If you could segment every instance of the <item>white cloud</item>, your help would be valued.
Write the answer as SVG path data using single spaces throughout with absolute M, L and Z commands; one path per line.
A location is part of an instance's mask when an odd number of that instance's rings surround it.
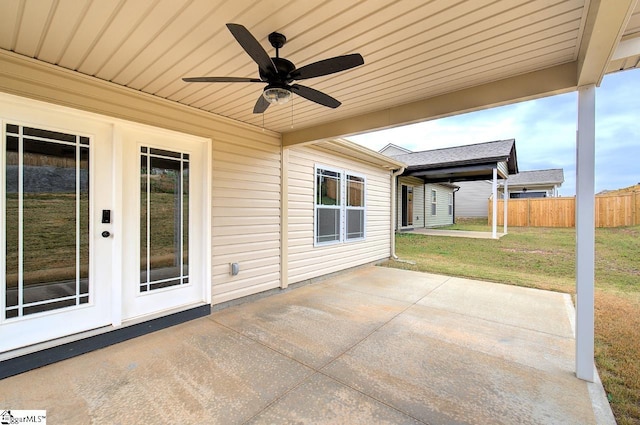
M 414 151 L 426 150 L 506 139 L 515 138 L 519 166 L 520 170 L 552 168 L 564 168 L 565 181 L 559 193 L 572 197 L 575 193 L 575 177 L 577 93 L 569 93 L 490 109 L 362 135 L 349 137 L 355 142 L 377 151 L 390 142 Z M 640 86 L 640 69 L 606 76 L 596 95 L 596 191 L 629 186 L 640 181 Z

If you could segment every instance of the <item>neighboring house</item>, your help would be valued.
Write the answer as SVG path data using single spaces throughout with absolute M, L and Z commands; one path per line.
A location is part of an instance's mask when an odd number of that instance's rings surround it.
M 563 169 L 547 169 L 541 170 L 522 171 L 514 175 L 510 175 L 507 181 L 507 190 L 510 198 L 533 198 L 554 197 L 558 197 L 558 190 L 564 181 Z M 504 192 L 504 182 L 500 182 L 498 191 Z
M 417 228 L 430 228 L 453 224 L 453 193 L 457 186 L 452 184 L 425 184 L 420 178 L 400 176 L 398 180 L 397 189 L 397 218 L 396 227 L 400 230 L 407 230 Z
M 596 195 L 617 195 L 632 192 L 640 192 L 640 183 L 627 187 L 619 189 L 609 190 L 603 190 L 597 193 Z
M 558 189 L 564 181 L 563 169 L 549 169 L 545 170 L 524 171 L 508 176 L 507 187 L 510 199 L 520 198 L 547 197 L 558 197 Z M 463 182 L 456 183 L 461 187 L 456 193 L 456 205 L 455 218 L 488 218 L 488 203 L 492 194 L 492 182 L 488 180 Z M 498 197 L 503 199 L 504 180 L 498 182 Z
M 476 181 L 458 182 L 459 189 L 455 194 L 455 218 L 487 218 L 488 211 L 487 207 L 492 191 L 492 183 L 489 179 Z
M 378 151 L 378 152 L 387 156 L 391 156 L 391 157 L 399 155 L 411 153 L 412 151 L 409 150 L 391 143 L 390 143 Z
M 399 230 L 421 227 L 436 227 L 451 224 L 458 213 L 457 208 L 458 197 L 457 192 L 460 182 L 474 181 L 482 181 L 492 177 L 497 180 L 498 176 L 505 179 L 512 173 L 517 172 L 517 160 L 515 148 L 515 140 L 511 139 L 464 146 L 416 152 L 412 152 L 393 144 L 386 145 L 380 152 L 402 162 L 408 164 L 397 184 L 398 198 L 398 219 L 396 225 Z M 486 216 L 486 197 L 484 207 Z M 492 187 L 489 182 L 490 192 Z

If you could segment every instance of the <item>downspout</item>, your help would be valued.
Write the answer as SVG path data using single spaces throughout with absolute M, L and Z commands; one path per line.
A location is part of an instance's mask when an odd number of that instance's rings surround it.
M 289 271 L 288 262 L 288 247 L 289 243 L 288 239 L 289 209 L 288 201 L 289 187 L 289 148 L 282 146 L 281 151 L 281 210 L 280 247 L 280 288 L 285 290 L 288 286 L 288 275 Z
M 453 201 L 452 199 L 453 205 L 452 211 L 453 219 L 453 224 L 456 224 L 455 205 L 456 205 L 455 200 L 455 193 L 460 190 L 460 189 L 459 185 L 458 187 L 454 188 L 453 193 Z
M 391 258 L 398 260 L 398 258 L 395 252 L 395 234 L 397 222 L 397 177 L 405 171 L 405 167 L 403 167 L 398 170 L 391 173 L 391 223 L 390 230 L 391 252 Z

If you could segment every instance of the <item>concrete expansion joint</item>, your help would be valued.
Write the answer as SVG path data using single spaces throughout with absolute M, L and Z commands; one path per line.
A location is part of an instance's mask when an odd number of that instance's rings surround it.
M 254 420 L 254 418 L 258 417 L 274 405 L 291 393 L 296 390 L 302 385 L 309 380 L 319 372 L 315 370 L 313 372 L 301 379 L 287 390 L 283 392 L 266 404 L 262 409 L 258 411 L 250 418 L 243 423 L 243 425 L 250 423 Z
M 305 379 L 311 379 L 311 377 L 317 374 L 323 375 L 327 378 L 335 381 L 359 393 L 365 397 L 374 400 L 379 403 L 384 405 L 389 408 L 394 410 L 402 415 L 407 416 L 422 424 L 429 425 L 430 424 L 418 418 L 406 411 L 399 409 L 391 404 L 387 402 L 368 393 L 364 392 L 356 387 L 342 380 L 337 377 L 327 374 L 321 371 L 316 371 L 318 372 Z

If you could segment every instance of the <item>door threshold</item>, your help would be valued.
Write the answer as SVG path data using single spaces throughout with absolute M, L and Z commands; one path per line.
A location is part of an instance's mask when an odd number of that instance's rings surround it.
M 0 379 L 2 379 L 99 349 L 179 324 L 198 318 L 210 315 L 211 311 L 211 304 L 206 304 L 164 316 L 115 328 L 109 326 L 72 336 L 79 338 L 68 342 L 63 342 L 71 337 L 62 338 L 28 347 L 14 350 L 2 354 L 6 359 L 0 360 Z M 29 348 L 31 352 L 24 353 Z M 59 345 L 49 346 L 53 343 Z

